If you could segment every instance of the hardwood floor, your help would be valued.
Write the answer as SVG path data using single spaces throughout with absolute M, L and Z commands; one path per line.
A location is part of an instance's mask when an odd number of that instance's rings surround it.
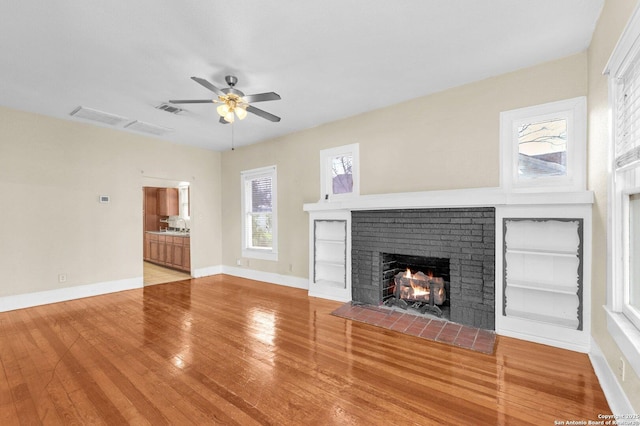
M 498 336 L 495 354 L 488 355 L 391 331 L 330 315 L 341 303 L 307 297 L 306 291 L 220 275 L 8 312 L 0 313 L 0 424 L 93 424 L 366 425 L 553 425 L 555 420 L 598 420 L 598 414 L 611 414 L 587 355 Z

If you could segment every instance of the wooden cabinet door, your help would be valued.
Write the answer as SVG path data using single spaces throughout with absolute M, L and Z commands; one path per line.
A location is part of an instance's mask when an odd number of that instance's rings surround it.
M 169 236 L 166 236 L 165 239 L 164 251 L 165 251 L 164 263 L 168 266 L 172 266 L 173 252 L 173 237 Z
M 155 262 L 159 262 L 160 260 L 160 246 L 157 235 L 150 235 L 149 238 L 149 260 Z
M 178 188 L 159 188 L 157 192 L 157 199 L 158 215 L 163 216 L 176 216 L 179 214 L 178 209 L 179 202 L 178 201 Z
M 144 238 L 143 259 L 147 261 L 150 260 L 150 254 L 151 250 L 150 247 L 151 243 L 150 234 L 144 233 Z
M 182 244 L 174 244 L 172 247 L 173 258 L 172 259 L 172 265 L 178 269 L 182 269 L 183 267 L 183 248 Z M 180 238 L 178 239 L 182 239 L 184 238 Z
M 158 207 L 157 192 L 158 188 L 152 187 L 144 187 L 144 231 L 158 231 L 159 229 L 158 213 L 157 212 Z
M 190 272 L 191 268 L 190 267 L 190 238 L 185 238 L 183 248 L 182 269 L 188 272 Z
M 166 261 L 166 240 L 165 236 L 161 235 L 163 236 L 158 236 L 158 254 L 157 261 L 161 263 L 165 263 Z

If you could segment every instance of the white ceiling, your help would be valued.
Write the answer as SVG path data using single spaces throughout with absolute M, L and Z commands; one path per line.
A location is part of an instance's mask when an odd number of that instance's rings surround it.
M 170 99 L 205 99 L 213 94 L 189 78 L 193 76 L 202 77 L 223 89 L 226 74 L 238 76 L 237 88 L 248 94 L 276 91 L 283 99 L 254 105 L 283 118 L 276 124 L 251 114 L 245 120 L 236 122 L 233 133 L 235 146 L 247 145 L 471 82 L 583 51 L 588 46 L 604 0 L 329 0 L 315 1 L 293 0 L 173 1 L 161 0 L 58 0 L 0 1 L 0 105 L 70 120 L 82 120 L 69 115 L 78 105 L 173 129 L 161 139 L 222 151 L 231 148 L 231 125 L 219 124 L 214 104 L 182 105 L 188 111 L 175 115 L 153 108 Z

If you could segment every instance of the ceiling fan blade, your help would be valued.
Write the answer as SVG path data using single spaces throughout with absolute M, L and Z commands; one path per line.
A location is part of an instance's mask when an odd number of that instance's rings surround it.
M 265 111 L 252 106 L 253 105 L 249 105 L 246 109 L 247 111 L 273 122 L 278 122 L 282 119 L 281 118 L 274 115 Z
M 177 104 L 196 103 L 211 103 L 215 101 L 211 99 L 204 99 L 202 100 L 169 100 L 170 103 Z
M 226 94 L 208 81 L 204 79 L 197 77 L 191 77 L 191 79 L 195 81 L 211 91 L 219 95 L 223 96 Z
M 282 98 L 277 93 L 273 92 L 268 92 L 266 93 L 255 94 L 249 95 L 245 95 L 242 97 L 246 103 L 258 102 L 275 100 L 279 100 Z
M 224 119 L 225 118 L 221 116 L 219 120 L 219 123 L 224 124 L 229 124 L 229 122 L 228 122 Z

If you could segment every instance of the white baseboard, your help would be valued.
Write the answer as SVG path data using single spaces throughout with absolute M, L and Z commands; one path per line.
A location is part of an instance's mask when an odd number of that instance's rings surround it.
M 630 402 L 620 384 L 616 376 L 610 367 L 604 355 L 596 342 L 592 338 L 591 345 L 591 350 L 589 353 L 590 360 L 605 396 L 613 414 L 618 416 L 629 415 L 635 412 Z
M 222 273 L 222 268 L 224 268 L 220 265 L 216 265 L 218 266 L 214 266 L 196 269 L 192 270 L 191 274 L 195 278 L 199 278 L 207 276 L 217 275 Z
M 88 297 L 139 288 L 143 288 L 143 276 L 133 278 L 57 289 L 31 293 L 0 297 L 0 312 L 3 312 Z M 220 265 L 197 269 L 191 272 L 194 278 L 222 274 L 222 273 L 249 279 L 301 289 L 308 289 L 308 279 L 297 277 L 242 268 Z
M 576 332 L 577 337 L 573 339 L 569 338 L 563 339 L 554 338 L 554 333 L 547 333 L 546 336 L 541 333 L 528 333 L 521 330 L 527 330 L 524 326 L 516 330 L 507 328 L 496 323 L 496 333 L 500 335 L 542 344 L 572 351 L 584 353 L 589 353 L 591 349 L 589 343 L 589 336 L 580 336 L 579 334 L 585 332 L 580 332 L 573 330 L 569 330 Z
M 308 288 L 308 279 L 304 278 L 274 273 L 265 272 L 249 269 L 223 265 L 221 268 L 221 273 L 254 280 L 275 284 L 307 290 Z
M 59 302 L 82 298 L 111 293 L 143 287 L 143 277 L 136 277 L 134 278 L 63 288 L 38 292 L 9 296 L 0 297 L 0 312 L 4 312 L 19 309 Z

